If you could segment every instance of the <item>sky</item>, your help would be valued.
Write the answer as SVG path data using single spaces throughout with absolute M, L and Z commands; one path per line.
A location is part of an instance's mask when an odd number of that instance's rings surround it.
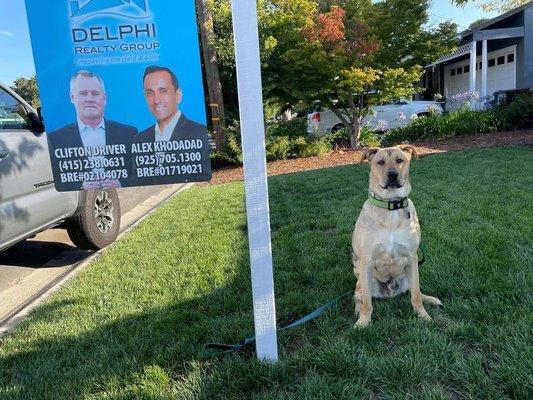
M 0 0 L 0 82 L 10 86 L 17 77 L 31 77 L 35 72 L 26 15 L 24 0 Z M 460 31 L 468 28 L 469 24 L 480 18 L 494 18 L 498 13 L 486 13 L 471 4 L 462 8 L 452 5 L 450 0 L 433 0 L 429 13 L 429 26 L 435 26 L 447 20 L 451 20 L 459 25 Z

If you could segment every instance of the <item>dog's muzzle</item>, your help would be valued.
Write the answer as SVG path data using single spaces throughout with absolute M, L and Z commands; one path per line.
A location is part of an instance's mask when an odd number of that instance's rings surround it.
M 399 176 L 398 171 L 394 170 L 389 170 L 387 174 L 387 179 L 386 184 L 384 189 L 393 188 L 400 188 L 403 186 L 400 182 L 398 178 Z

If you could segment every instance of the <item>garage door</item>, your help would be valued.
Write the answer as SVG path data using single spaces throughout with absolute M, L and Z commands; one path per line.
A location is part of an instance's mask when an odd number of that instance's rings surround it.
M 490 96 L 496 90 L 516 89 L 516 46 L 511 46 L 488 54 L 487 92 Z M 456 94 L 469 91 L 469 81 L 470 69 L 469 60 L 463 60 L 463 61 L 445 66 L 445 93 L 448 98 Z M 476 91 L 481 92 L 481 56 L 478 55 L 476 65 Z

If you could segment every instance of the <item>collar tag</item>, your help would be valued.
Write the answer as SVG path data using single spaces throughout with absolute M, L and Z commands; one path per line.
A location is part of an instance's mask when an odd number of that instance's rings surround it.
M 407 203 L 406 198 L 404 198 L 399 200 L 393 201 L 389 201 L 387 202 L 387 206 L 389 210 L 395 210 L 402 209 L 407 207 Z

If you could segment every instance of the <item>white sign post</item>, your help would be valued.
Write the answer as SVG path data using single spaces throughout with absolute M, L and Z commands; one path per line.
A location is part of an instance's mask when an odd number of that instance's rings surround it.
M 251 270 L 256 348 L 258 359 L 275 363 L 278 359 L 275 304 L 269 213 L 265 149 L 265 140 L 258 32 L 257 9 L 256 0 L 232 0 L 232 9 L 239 101 L 239 106 L 242 142 L 248 231 Z

